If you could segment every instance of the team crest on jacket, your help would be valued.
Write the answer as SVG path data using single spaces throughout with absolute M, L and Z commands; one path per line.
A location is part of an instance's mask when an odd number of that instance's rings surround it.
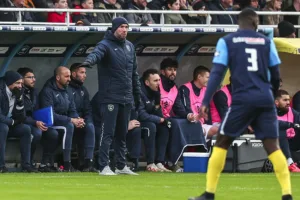
M 130 51 L 131 51 L 131 49 L 129 45 L 126 45 L 127 50 Z
M 81 96 L 84 96 L 84 91 L 82 90 L 81 92 Z
M 113 111 L 114 109 L 114 105 L 110 104 L 108 104 L 108 109 L 109 111 Z

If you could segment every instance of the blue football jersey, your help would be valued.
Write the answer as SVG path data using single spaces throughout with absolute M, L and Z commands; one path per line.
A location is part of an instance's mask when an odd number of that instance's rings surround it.
M 233 96 L 247 95 L 264 94 L 270 96 L 272 95 L 271 90 L 269 67 L 273 67 L 279 65 L 281 62 L 278 55 L 274 42 L 267 37 L 255 31 L 247 30 L 238 30 L 237 32 L 227 35 L 219 40 L 216 47 L 216 51 L 212 62 L 216 64 L 221 64 L 227 67 L 229 67 L 231 75 L 232 93 Z

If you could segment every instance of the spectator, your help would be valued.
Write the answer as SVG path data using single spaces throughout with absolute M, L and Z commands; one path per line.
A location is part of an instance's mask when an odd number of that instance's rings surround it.
M 271 11 L 276 12 L 274 11 L 279 11 L 281 10 L 282 0 L 266 0 L 266 5 L 263 10 L 264 11 Z M 279 15 L 264 15 L 263 18 L 263 24 L 266 25 L 278 25 L 281 20 L 282 22 L 282 19 L 283 17 Z M 278 30 L 277 31 L 278 33 Z
M 161 171 L 170 172 L 170 170 L 166 169 L 162 163 L 164 161 L 161 154 L 166 147 L 164 141 L 164 135 L 158 136 L 159 134 L 163 134 L 166 129 L 168 125 L 169 121 L 163 117 L 161 108 L 160 104 L 161 98 L 159 87 L 160 83 L 160 78 L 158 70 L 154 69 L 147 69 L 143 74 L 143 76 L 140 80 L 142 93 L 141 97 L 142 101 L 139 110 L 139 119 L 141 123 L 142 128 L 142 136 L 144 139 L 146 151 L 147 166 L 145 170 L 155 172 Z M 155 164 L 155 146 L 157 146 L 157 151 L 156 158 L 157 164 Z M 156 136 L 157 138 L 157 144 L 156 141 Z
M 67 13 L 65 12 L 49 12 L 47 22 L 63 23 L 67 22 Z M 68 4 L 67 0 L 53 0 L 54 4 L 54 7 L 58 9 L 66 9 L 68 8 Z M 72 20 L 71 15 L 69 13 L 69 21 L 71 24 Z
M 33 136 L 31 144 L 31 164 L 34 165 L 34 161 L 33 160 L 35 151 L 38 144 L 40 143 L 42 135 L 42 131 L 47 131 L 47 127 L 46 126 L 42 121 L 38 121 L 33 119 L 33 112 L 38 109 L 38 93 L 35 87 L 36 78 L 32 69 L 24 67 L 25 68 L 19 68 L 17 72 L 22 75 L 23 79 L 24 97 L 24 102 L 26 117 L 26 121 L 25 119 L 24 124 L 26 124 L 30 126 L 31 131 L 31 135 Z
M 210 0 L 203 0 L 203 1 L 205 5 L 206 10 L 216 10 L 216 7 L 214 3 Z M 218 16 L 216 15 L 210 15 L 211 20 L 211 24 L 217 24 L 218 22 Z
M 145 24 L 154 24 L 154 22 L 152 18 L 151 14 L 148 13 L 144 14 L 139 14 L 127 13 L 129 14 L 124 14 L 124 17 L 127 19 L 128 23 Z M 147 10 L 147 0 L 133 0 L 133 2 L 129 4 L 128 9 L 133 10 Z
M 91 23 L 97 23 L 97 14 L 95 13 L 89 13 L 81 12 L 79 13 L 73 13 L 72 17 L 72 21 L 77 22 L 78 20 L 85 19 L 89 21 Z M 93 0 L 81 0 L 80 2 L 80 6 L 75 6 L 75 9 L 79 9 L 83 11 L 85 10 L 83 9 L 94 9 L 94 5 Z
M 69 69 L 62 66 L 55 69 L 54 76 L 45 83 L 43 88 L 39 95 L 40 101 L 40 107 L 43 108 L 52 106 L 53 110 L 54 126 L 60 126 L 65 127 L 66 131 L 63 136 L 63 142 L 62 149 L 63 147 L 64 172 L 72 172 L 76 171 L 71 164 L 71 152 L 74 127 L 78 128 L 82 128 L 85 124 L 84 119 L 80 118 L 76 111 L 76 107 L 74 102 L 73 95 L 67 88 L 69 84 L 71 75 Z M 43 156 L 41 164 L 39 170 L 43 172 L 52 172 L 57 170 L 54 166 L 54 154 L 60 139 L 59 135 L 62 131 L 49 127 L 47 131 L 43 133 Z
M 77 21 L 75 25 L 76 26 L 91 26 L 91 23 L 86 19 L 81 19 Z
M 186 24 L 186 23 L 180 14 L 165 14 L 164 19 L 165 17 L 165 24 Z M 166 2 L 167 8 L 168 10 L 172 10 L 177 11 L 180 9 L 180 4 L 179 0 L 167 0 Z
M 213 4 L 215 5 L 211 5 L 211 6 L 210 10 L 221 11 L 232 11 L 233 9 L 232 4 L 233 6 L 233 0 L 218 0 L 218 1 Z M 237 20 L 236 15 L 227 15 L 221 14 L 223 15 L 217 15 L 217 20 L 213 20 L 212 23 L 215 24 L 237 24 Z
M 76 138 L 78 150 L 80 164 L 83 163 L 83 172 L 97 172 L 93 167 L 93 155 L 95 144 L 95 130 L 92 118 L 92 111 L 90 103 L 89 94 L 87 89 L 82 85 L 85 81 L 86 77 L 86 68 L 80 67 L 81 63 L 75 63 L 70 67 L 71 75 L 71 80 L 69 85 L 69 89 L 71 90 L 75 104 L 77 112 L 80 118 L 84 119 L 85 125 L 84 127 L 74 128 L 74 137 Z
M 8 171 L 5 165 L 5 149 L 7 137 L 15 137 L 20 138 L 21 164 L 23 172 L 33 172 L 37 171 L 33 169 L 30 164 L 31 138 L 31 134 L 30 127 L 22 122 L 25 120 L 24 103 L 22 85 L 22 77 L 19 73 L 12 71 L 7 71 L 4 77 L 0 78 L 0 108 L 0 147 L 0 173 L 4 173 Z
M 199 114 L 199 110 L 203 100 L 206 89 L 207 84 L 209 79 L 210 71 L 209 69 L 203 66 L 199 66 L 194 69 L 193 76 L 193 80 L 181 86 L 179 90 L 180 92 L 181 100 L 186 110 L 186 112 L 190 113 L 194 113 L 194 115 L 198 115 Z M 210 139 L 217 133 L 219 125 L 212 126 L 210 122 L 206 121 L 204 118 L 200 118 L 199 120 L 202 125 L 203 131 L 204 134 L 207 139 Z
M 241 4 L 240 8 L 241 6 L 241 10 L 246 8 L 250 8 L 256 11 L 259 11 L 260 7 L 259 6 L 259 0 L 243 0 L 245 1 L 241 1 L 240 6 Z
M 289 140 L 294 140 L 296 133 L 296 131 L 299 131 L 300 127 L 299 122 L 300 124 L 300 113 L 294 110 L 290 107 L 290 97 L 287 91 L 283 90 L 278 90 L 276 93 L 275 99 L 275 103 L 277 110 L 278 119 L 279 127 L 279 141 L 280 147 L 282 150 L 287 160 L 289 167 L 290 172 L 295 172 L 299 173 L 300 171 L 300 170 L 296 163 L 293 161 L 290 150 Z M 298 146 L 298 150 L 300 149 Z
M 294 25 L 298 25 L 300 24 L 299 17 L 298 15 L 286 15 L 285 17 L 284 15 L 284 20 L 289 22 L 293 24 Z M 285 11 L 295 12 L 299 12 L 300 10 L 300 0 L 293 0 L 293 4 L 284 10 Z M 299 31 L 300 30 L 296 31 L 296 37 L 299 37 Z
M 295 33 L 296 31 L 293 24 L 287 21 L 282 21 L 278 24 L 279 36 L 280 37 L 290 38 L 294 38 L 296 37 Z
M 34 17 L 31 12 L 21 12 L 21 19 L 18 17 L 20 17 L 18 13 L 19 12 L 0 12 L 0 21 L 17 21 L 30 22 L 34 21 Z M 1 0 L 3 1 L 1 4 L 2 7 L 21 8 L 23 8 L 25 3 L 24 0 Z
M 98 9 L 104 9 L 117 10 L 121 10 L 121 5 L 115 0 L 101 0 L 100 2 L 96 3 L 95 4 L 95 8 Z M 111 23 L 114 17 L 114 13 L 97 13 L 97 19 L 98 23 Z M 116 17 L 122 17 L 122 14 L 117 14 Z
M 29 8 L 48 8 L 48 4 L 47 4 L 46 0 L 25 0 L 24 3 L 24 7 Z M 45 22 L 47 19 L 47 15 L 49 15 L 45 12 L 31 12 L 31 14 L 33 17 L 34 21 Z
M 187 19 L 186 20 L 187 23 L 190 24 L 206 24 L 206 18 L 208 17 L 207 14 L 196 14 L 195 16 L 191 16 Z M 193 10 L 198 11 L 202 11 L 206 10 L 205 2 L 202 0 L 197 0 L 193 2 L 192 6 Z M 209 17 L 210 19 L 211 22 L 211 17 Z
M 165 1 L 163 0 L 153 0 L 149 2 L 149 0 L 147 6 L 150 10 L 163 10 L 163 9 L 165 5 Z M 151 14 L 152 18 L 153 19 L 155 23 L 159 24 L 160 22 L 160 14 Z
M 283 20 L 283 16 L 279 15 L 264 15 L 263 18 L 263 24 L 266 25 L 276 25 L 276 26 Z M 281 10 L 282 0 L 266 0 L 266 5 L 263 10 L 264 11 L 279 11 Z M 279 36 L 279 33 L 278 28 L 274 28 L 274 36 Z

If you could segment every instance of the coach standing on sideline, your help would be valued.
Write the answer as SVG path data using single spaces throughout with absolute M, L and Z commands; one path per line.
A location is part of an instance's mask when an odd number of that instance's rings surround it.
M 130 174 L 137 175 L 126 166 L 125 150 L 126 152 L 126 137 L 133 99 L 137 109 L 140 103 L 140 86 L 139 77 L 137 71 L 137 66 L 135 53 L 135 49 L 132 43 L 126 40 L 129 26 L 127 20 L 119 16 L 112 21 L 112 28 L 108 29 L 102 41 L 98 43 L 93 52 L 87 57 L 82 66 L 88 67 L 98 63 L 98 91 L 92 100 L 93 116 L 96 131 L 96 135 L 98 134 L 100 139 L 99 156 L 98 160 L 100 169 L 100 175 Z M 113 139 L 115 139 L 114 145 L 116 158 L 116 168 L 115 173 L 109 168 L 109 150 Z

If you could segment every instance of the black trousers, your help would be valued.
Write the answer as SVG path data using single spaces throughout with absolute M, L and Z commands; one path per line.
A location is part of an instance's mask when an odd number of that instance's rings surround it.
M 126 164 L 126 159 L 125 155 L 126 151 L 126 135 L 128 131 L 128 126 L 132 104 L 102 104 L 94 108 L 93 115 L 96 135 L 99 135 L 99 143 L 96 141 L 99 145 L 99 151 L 98 162 L 100 171 L 102 171 L 104 167 L 109 165 L 109 151 L 114 138 L 114 143 L 116 163 L 116 167 L 119 169 L 123 169 Z

